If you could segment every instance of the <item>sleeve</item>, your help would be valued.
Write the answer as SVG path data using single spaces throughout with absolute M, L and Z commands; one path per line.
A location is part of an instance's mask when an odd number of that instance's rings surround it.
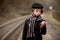
M 44 36 L 47 32 L 47 29 L 45 24 L 41 29 L 41 32 Z M 44 21 L 46 20 L 41 20 Z
M 44 36 L 45 35 L 47 31 L 46 32 L 46 28 L 47 30 L 46 25 L 45 25 L 41 28 L 41 32 Z
M 26 19 L 24 25 L 23 29 L 22 40 L 25 40 L 26 39 L 27 29 L 27 21 Z

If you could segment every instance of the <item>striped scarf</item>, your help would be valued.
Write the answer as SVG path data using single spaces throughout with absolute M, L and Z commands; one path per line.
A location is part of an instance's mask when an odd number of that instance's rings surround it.
M 34 27 L 36 19 L 37 21 L 41 20 L 41 16 L 39 16 L 37 17 L 36 15 L 32 14 L 32 16 L 28 19 L 30 19 L 29 26 L 27 34 L 27 37 L 31 37 L 35 36 L 34 31 Z

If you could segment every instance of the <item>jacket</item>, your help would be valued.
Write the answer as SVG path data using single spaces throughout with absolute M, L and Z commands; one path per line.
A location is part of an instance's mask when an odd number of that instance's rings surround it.
M 43 27 L 41 29 L 39 23 L 43 22 L 41 21 L 46 21 L 42 19 L 43 20 L 37 21 L 36 21 L 34 29 L 35 36 L 34 39 L 37 40 L 42 40 L 42 35 L 45 35 L 46 33 L 46 25 Z M 28 27 L 29 21 L 29 17 L 27 20 L 26 18 L 23 29 L 22 40 L 27 40 L 27 36 L 26 38 L 27 34 L 27 32 L 29 25 Z

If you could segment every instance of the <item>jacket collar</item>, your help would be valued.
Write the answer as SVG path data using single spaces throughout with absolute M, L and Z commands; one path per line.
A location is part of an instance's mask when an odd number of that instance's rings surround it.
M 37 16 L 34 14 L 32 14 L 32 19 L 34 16 L 37 20 L 38 21 L 42 19 L 42 17 L 41 16 Z

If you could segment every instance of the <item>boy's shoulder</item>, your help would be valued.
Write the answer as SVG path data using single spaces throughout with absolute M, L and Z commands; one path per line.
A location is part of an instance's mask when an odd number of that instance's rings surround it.
M 28 18 L 24 20 L 29 21 L 31 17 L 31 15 L 29 18 Z
M 42 21 L 46 21 L 46 19 L 42 17 L 41 18 Z
M 47 21 L 44 19 L 42 19 L 42 21 Z
M 31 17 L 30 17 L 26 19 L 25 20 L 25 21 L 29 21 Z M 46 21 L 46 20 L 42 18 L 41 21 Z
M 29 20 L 29 18 L 25 19 L 26 22 L 30 21 Z

